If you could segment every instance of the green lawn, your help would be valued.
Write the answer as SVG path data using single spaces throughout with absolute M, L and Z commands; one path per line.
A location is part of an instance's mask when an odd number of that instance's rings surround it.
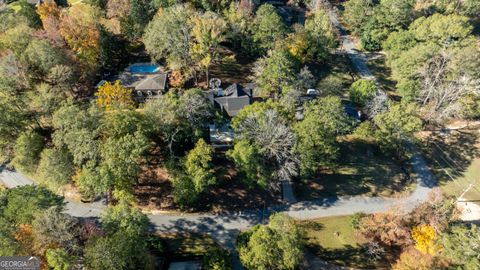
M 341 154 L 336 167 L 331 169 L 323 169 L 319 171 L 318 175 L 310 179 L 306 179 L 297 185 L 295 190 L 297 195 L 300 200 L 307 200 L 320 199 L 326 197 L 349 195 L 383 196 L 390 197 L 412 190 L 415 185 L 407 163 L 402 167 L 397 160 L 390 156 L 383 153 L 373 144 L 360 140 L 347 137 L 347 139 L 341 142 Z
M 477 130 L 453 131 L 449 136 L 441 136 L 438 132 L 432 135 L 423 139 L 423 145 L 422 149 L 429 165 L 436 177 L 442 189 L 447 195 L 458 196 L 473 182 L 475 188 L 471 188 L 464 196 L 464 199 L 473 200 L 480 200 L 480 150 L 479 135 Z
M 213 239 L 208 236 L 204 235 L 190 234 L 172 234 L 170 235 L 161 235 L 162 241 L 164 244 L 164 252 L 170 256 L 177 257 L 194 257 L 201 256 L 205 255 L 210 248 L 217 247 L 217 245 Z
M 335 216 L 331 217 L 322 218 L 310 221 L 302 221 L 298 223 L 305 233 L 304 242 L 308 249 L 321 258 L 337 265 L 341 265 L 359 268 L 376 268 L 384 266 L 369 261 L 362 246 L 366 242 L 355 235 L 350 223 L 351 216 Z

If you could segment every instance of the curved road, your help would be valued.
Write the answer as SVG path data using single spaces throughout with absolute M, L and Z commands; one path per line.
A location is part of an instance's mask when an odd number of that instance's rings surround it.
M 411 158 L 411 164 L 417 176 L 417 187 L 409 197 L 399 199 L 375 197 L 355 196 L 334 197 L 326 198 L 322 200 L 297 202 L 269 208 L 264 211 L 250 211 L 217 215 L 211 214 L 196 214 L 174 215 L 166 214 L 148 215 L 156 230 L 161 232 L 188 231 L 208 234 L 220 244 L 234 253 L 236 269 L 241 269 L 235 252 L 234 243 L 239 231 L 248 229 L 256 224 L 265 223 L 271 213 L 282 211 L 297 219 L 305 220 L 338 215 L 348 215 L 357 212 L 373 213 L 386 210 L 394 205 L 403 205 L 405 209 L 411 209 L 419 203 L 427 199 L 428 193 L 437 184 L 424 159 L 413 144 L 407 144 L 413 154 Z M 330 9 L 330 18 L 333 25 L 340 31 L 343 48 L 362 77 L 374 78 L 367 65 L 364 56 L 356 49 L 354 44 L 339 23 L 338 16 L 334 10 Z M 67 200 L 66 212 L 76 217 L 97 217 L 103 212 L 104 206 L 99 203 L 84 204 Z M 19 173 L 0 168 L 0 181 L 10 188 L 18 186 L 35 184 L 31 180 Z M 332 269 L 327 266 L 311 266 L 311 269 Z

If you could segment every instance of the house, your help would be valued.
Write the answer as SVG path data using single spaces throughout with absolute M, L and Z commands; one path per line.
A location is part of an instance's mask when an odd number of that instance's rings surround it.
M 124 87 L 131 88 L 133 93 L 134 99 L 138 102 L 142 102 L 148 98 L 152 98 L 160 96 L 167 91 L 167 73 L 147 73 L 149 74 L 141 73 L 136 73 L 124 72 L 117 78 Z
M 214 89 L 207 92 L 207 97 L 210 101 L 214 107 L 218 108 L 230 118 L 236 116 L 241 109 L 250 104 L 256 96 L 255 85 L 253 84 L 246 84 L 245 86 L 235 83 L 224 89 L 220 88 Z
M 167 86 L 168 76 L 166 72 L 162 71 L 162 68 L 154 64 L 144 63 L 138 63 L 130 66 L 123 72 L 118 75 L 111 78 L 111 81 L 115 81 L 119 80 L 121 85 L 132 90 L 134 100 L 138 102 L 143 102 L 147 99 L 152 98 L 159 97 L 167 91 Z M 97 86 L 97 88 L 102 85 L 106 81 L 102 80 Z

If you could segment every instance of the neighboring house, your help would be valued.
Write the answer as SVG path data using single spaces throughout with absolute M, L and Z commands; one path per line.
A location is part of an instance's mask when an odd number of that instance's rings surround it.
M 146 99 L 151 98 L 159 97 L 167 91 L 167 84 L 168 76 L 166 72 L 162 71 L 162 69 L 156 65 L 147 63 L 138 63 L 128 67 L 124 72 L 112 78 L 111 81 L 119 80 L 121 85 L 132 90 L 134 100 L 138 102 L 144 102 Z M 96 87 L 100 87 L 104 82 L 103 79 Z
M 224 89 L 220 88 L 215 89 L 207 92 L 207 97 L 210 101 L 214 107 L 218 108 L 230 118 L 236 116 L 239 111 L 243 108 L 251 103 L 256 96 L 255 85 L 250 83 L 243 86 L 239 84 L 235 83 Z
M 224 89 L 219 88 L 206 92 L 207 97 L 215 108 L 219 109 L 223 113 L 229 118 L 235 117 L 240 110 L 252 103 L 254 99 L 258 98 L 254 83 L 249 83 L 242 85 L 235 83 Z M 214 147 L 218 148 L 225 147 L 229 147 L 232 145 L 234 137 L 234 132 L 228 121 L 225 125 L 219 126 L 212 124 L 209 126 L 210 138 L 210 144 Z

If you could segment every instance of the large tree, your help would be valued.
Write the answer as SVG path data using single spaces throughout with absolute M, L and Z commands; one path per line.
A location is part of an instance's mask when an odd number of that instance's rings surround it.
M 245 172 L 245 175 L 255 177 L 252 179 L 247 179 L 251 184 L 256 182 L 264 187 L 268 185 L 273 188 L 278 188 L 278 181 L 289 180 L 298 173 L 297 167 L 298 159 L 294 151 L 294 146 L 296 142 L 296 137 L 285 117 L 280 114 L 278 110 L 278 105 L 273 103 L 255 103 L 242 109 L 232 121 L 232 125 L 237 135 L 235 142 L 234 148 L 229 154 L 233 159 L 241 171 Z M 267 173 L 267 175 L 257 175 L 260 173 Z M 261 159 L 261 163 L 256 162 Z M 250 160 L 245 158 L 253 158 Z
M 216 180 L 213 171 L 212 159 L 213 151 L 212 147 L 206 144 L 206 143 L 202 138 L 196 142 L 195 148 L 189 151 L 186 157 L 185 164 L 186 173 L 192 180 L 194 184 L 196 191 L 200 193 L 205 190 L 206 186 L 210 185 L 215 184 Z
M 298 122 L 294 125 L 294 129 L 297 136 L 298 140 L 295 150 L 298 154 L 300 158 L 300 166 L 303 174 L 309 174 L 313 173 L 322 165 L 328 165 L 339 156 L 339 147 L 336 138 L 348 131 L 352 121 L 346 114 L 340 99 L 341 98 L 330 96 L 309 103 L 305 105 L 304 119 Z
M 284 214 L 275 214 L 270 217 L 269 225 L 260 225 L 249 231 L 240 235 L 237 246 L 239 250 L 240 259 L 243 265 L 248 269 L 259 269 L 263 270 L 270 269 L 294 269 L 299 266 L 302 261 L 303 257 L 301 234 L 293 219 Z
M 209 68 L 214 61 L 218 60 L 220 43 L 224 41 L 225 39 L 226 22 L 215 13 L 207 12 L 207 13 L 193 17 L 192 19 L 193 23 L 192 30 L 192 36 L 193 38 L 191 46 L 192 57 L 197 62 L 199 66 L 205 70 L 207 85 L 209 82 Z
M 262 53 L 266 52 L 270 49 L 274 48 L 276 42 L 284 38 L 287 32 L 287 28 L 284 23 L 282 19 L 278 14 L 275 7 L 270 4 L 262 4 L 258 9 L 255 15 L 253 31 L 253 40 L 257 45 L 260 49 Z
M 159 12 L 147 26 L 143 39 L 147 50 L 152 57 L 156 60 L 160 60 L 165 59 L 168 66 L 175 70 L 179 70 L 188 77 L 192 74 L 192 64 L 193 62 L 190 50 L 191 42 L 191 35 L 192 25 L 189 19 L 195 17 L 195 12 L 189 5 L 176 5 Z

